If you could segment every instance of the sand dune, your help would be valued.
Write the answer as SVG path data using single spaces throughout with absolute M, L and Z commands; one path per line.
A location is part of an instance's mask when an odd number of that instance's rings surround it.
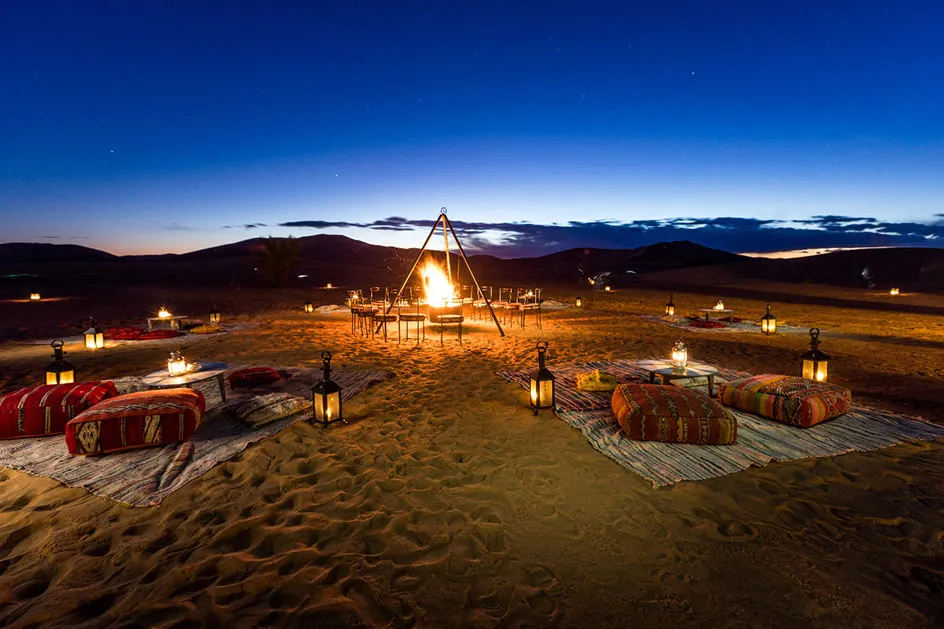
M 494 376 L 495 370 L 534 364 L 534 343 L 545 337 L 551 344 L 550 366 L 587 360 L 664 355 L 680 333 L 697 359 L 749 371 L 797 372 L 803 335 L 693 334 L 646 322 L 630 315 L 657 312 L 666 296 L 624 289 L 610 295 L 595 295 L 588 309 L 567 309 L 548 315 L 543 330 L 511 328 L 502 340 L 483 323 L 468 329 L 463 346 L 430 340 L 422 347 L 355 338 L 345 315 L 312 316 L 277 308 L 256 314 L 252 327 L 188 345 L 188 359 L 313 366 L 321 349 L 331 349 L 340 365 L 388 369 L 397 377 L 362 393 L 345 408 L 352 422 L 325 430 L 303 422 L 254 446 L 150 509 L 130 509 L 44 479 L 0 469 L 0 624 L 7 626 L 192 626 L 445 627 L 537 626 L 928 627 L 944 622 L 944 471 L 944 447 L 936 444 L 905 445 L 867 454 L 776 464 L 723 478 L 659 490 L 592 450 L 581 435 L 548 413 L 529 413 L 525 391 Z M 944 330 L 930 314 L 856 312 L 820 305 L 785 304 L 776 311 L 785 323 L 824 328 L 823 346 L 835 358 L 834 378 L 869 403 L 944 421 L 940 365 L 944 363 Z M 74 363 L 90 378 L 140 373 L 158 367 L 166 348 L 128 345 L 92 358 L 76 352 Z M 37 379 L 49 348 L 6 345 L 0 348 L 0 385 L 5 390 Z M 724 300 L 740 313 L 762 312 L 762 301 Z M 680 310 L 699 307 L 705 296 L 675 294 Z

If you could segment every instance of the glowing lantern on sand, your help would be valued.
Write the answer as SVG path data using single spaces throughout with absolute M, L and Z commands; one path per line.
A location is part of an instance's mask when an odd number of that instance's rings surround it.
M 582 298 L 579 296 L 577 296 L 575 302 L 575 306 L 579 308 L 582 307 Z
M 896 287 L 890 289 L 890 295 L 895 296 L 900 295 L 900 289 Z
M 304 312 L 309 313 L 313 312 L 314 308 L 312 302 L 308 301 L 306 301 L 303 306 Z
M 333 289 L 333 284 L 329 282 L 329 283 L 326 284 L 326 289 Z
M 221 319 L 221 314 L 214 304 L 209 313 L 209 323 L 220 323 Z
M 63 358 L 64 354 L 63 348 L 64 342 L 61 340 L 55 340 L 50 344 L 54 350 L 54 362 L 47 367 L 45 371 L 47 385 L 74 383 L 74 366 Z
M 32 301 L 37 301 L 41 300 L 41 296 L 40 293 L 36 292 L 31 292 L 29 298 Z
M 671 362 L 674 370 L 682 371 L 686 369 L 688 357 L 687 350 L 682 341 L 678 340 L 674 345 L 671 352 Z
M 330 363 L 332 356 L 330 352 L 324 350 L 322 354 L 323 364 L 323 380 L 315 385 L 312 389 L 312 398 L 314 414 L 314 421 L 326 426 L 334 422 L 343 420 L 342 410 L 341 387 L 330 379 Z
M 766 309 L 766 314 L 761 319 L 761 329 L 764 334 L 769 335 L 775 333 L 777 328 L 777 318 L 771 313 L 770 304 L 767 304 Z
M 803 355 L 803 361 L 802 376 L 803 378 L 822 382 L 826 382 L 828 375 L 828 366 L 829 356 L 819 350 L 818 337 L 820 332 L 818 328 L 811 328 L 810 333 L 811 341 L 810 345 L 811 349 Z
M 675 312 L 674 295 L 675 294 L 671 294 L 669 300 L 665 306 L 665 316 L 674 316 Z
M 103 331 L 96 327 L 94 317 L 90 317 L 90 328 L 85 331 L 83 337 L 84 335 L 85 348 L 93 350 L 103 348 L 104 344 Z
M 604 288 L 604 289 L 606 292 L 610 292 L 611 290 L 611 286 L 607 285 Z
M 547 341 L 539 341 L 536 347 L 538 352 L 538 369 L 533 372 L 530 377 L 530 398 L 531 406 L 534 410 L 536 415 L 540 409 L 554 408 L 555 400 L 554 375 L 545 367 L 545 357 L 548 346 Z
M 168 371 L 169 376 L 181 376 L 187 372 L 187 366 L 186 361 L 179 351 L 172 351 L 167 363 Z

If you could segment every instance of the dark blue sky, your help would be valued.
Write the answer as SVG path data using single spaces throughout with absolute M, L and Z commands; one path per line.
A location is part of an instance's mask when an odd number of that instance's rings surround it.
M 854 244 L 935 244 L 944 211 L 944 9 L 939 1 L 887 2 L 362 2 L 259 3 L 205 2 L 55 2 L 7 0 L 0 12 L 0 241 L 74 242 L 122 253 L 184 251 L 258 235 L 341 233 L 373 242 L 417 246 L 424 236 L 421 224 L 447 205 L 454 219 L 467 222 L 479 248 L 505 255 L 538 253 L 567 246 L 635 246 L 656 238 L 686 238 L 739 251 Z

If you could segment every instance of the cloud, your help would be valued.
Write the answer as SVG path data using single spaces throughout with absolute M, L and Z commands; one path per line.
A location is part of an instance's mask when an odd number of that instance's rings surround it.
M 226 225 L 222 227 L 225 229 L 234 229 L 238 228 L 247 229 L 256 229 L 261 227 L 265 227 L 268 225 L 264 223 L 246 223 L 248 224 L 236 225 Z
M 737 252 L 764 252 L 809 248 L 865 246 L 932 246 L 937 239 L 944 237 L 944 222 L 886 222 L 870 217 L 823 214 L 800 220 L 757 219 L 736 217 L 647 219 L 634 221 L 601 220 L 591 221 L 571 221 L 561 224 L 539 224 L 523 222 L 482 222 L 451 220 L 451 224 L 467 250 L 504 257 L 527 257 L 544 255 L 566 249 L 584 247 L 615 249 L 632 248 L 661 241 L 690 240 L 706 246 Z M 280 223 L 280 227 L 300 227 L 313 229 L 348 228 L 403 232 L 429 230 L 435 220 L 415 220 L 393 216 L 369 222 L 305 220 Z

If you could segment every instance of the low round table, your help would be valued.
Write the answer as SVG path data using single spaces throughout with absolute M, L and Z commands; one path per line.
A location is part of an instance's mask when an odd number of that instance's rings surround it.
M 189 372 L 180 376 L 169 376 L 166 369 L 156 371 L 143 377 L 142 382 L 150 389 L 160 389 L 186 387 L 191 389 L 195 384 L 213 379 L 217 380 L 222 400 L 226 402 L 226 396 L 224 374 L 228 367 L 219 363 L 214 363 L 211 369 Z
M 671 366 L 671 361 L 640 361 L 638 365 L 647 371 L 650 384 L 654 384 L 658 378 L 660 383 L 670 384 L 674 380 L 687 379 L 701 377 L 706 377 L 707 381 L 709 397 L 714 397 L 713 386 L 714 377 L 718 372 L 717 368 L 706 364 L 691 362 L 683 369 L 677 369 Z

